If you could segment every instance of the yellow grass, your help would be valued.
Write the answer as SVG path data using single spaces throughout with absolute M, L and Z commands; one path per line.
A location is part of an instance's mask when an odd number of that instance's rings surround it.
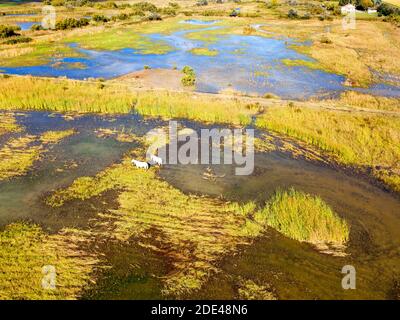
M 125 86 L 106 86 L 102 88 L 99 83 L 87 83 L 75 81 L 63 80 L 45 79 L 30 77 L 14 77 L 0 79 L 0 109 L 12 110 L 16 109 L 21 110 L 51 110 L 65 112 L 75 111 L 80 112 L 119 113 L 127 113 L 132 110 L 133 102 L 133 96 Z
M 258 118 L 257 127 L 269 129 L 305 142 L 318 148 L 341 164 L 358 167 L 362 169 L 371 168 L 376 176 L 382 178 L 384 170 L 389 170 L 384 175 L 389 178 L 383 180 L 392 186 L 395 190 L 400 191 L 400 185 L 392 182 L 399 176 L 400 142 L 400 118 L 393 116 L 374 115 L 368 114 L 362 115 L 343 112 L 292 107 L 279 107 L 269 109 L 264 115 Z
M 397 6 L 400 7 L 400 0 L 385 0 L 384 2 L 392 4 Z
M 360 108 L 364 109 L 379 110 L 396 111 L 400 111 L 400 98 L 392 98 L 376 96 L 356 92 L 352 91 L 347 91 L 342 93 L 339 99 L 329 100 L 324 101 L 324 104 L 330 105 L 341 106 L 347 106 Z
M 0 113 L 0 136 L 4 135 L 4 134 L 13 132 L 17 132 L 21 131 L 21 130 L 20 126 L 16 123 L 16 120 L 13 114 L 11 113 Z
M 42 153 L 46 151 L 46 146 L 57 143 L 62 139 L 75 133 L 73 130 L 67 130 L 65 131 L 49 131 L 44 133 L 40 136 L 25 135 L 18 138 L 13 138 L 6 142 L 6 143 L 0 150 L 0 180 L 8 179 L 17 176 L 25 175 L 33 166 L 35 162 L 39 160 Z
M 69 299 L 77 299 L 81 292 L 93 278 L 91 274 L 98 261 L 95 257 L 85 252 L 80 248 L 80 244 L 86 241 L 83 233 L 79 231 L 70 229 L 64 229 L 59 234 L 47 235 L 39 226 L 22 223 L 13 223 L 0 232 L 0 299 L 4 300 Z M 51 269 L 55 267 L 55 288 L 51 290 L 50 282 L 45 280 L 42 286 L 42 281 Z

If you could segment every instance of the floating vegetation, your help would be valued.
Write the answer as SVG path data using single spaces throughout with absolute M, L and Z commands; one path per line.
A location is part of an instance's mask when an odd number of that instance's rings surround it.
M 48 131 L 44 133 L 40 136 L 40 140 L 44 143 L 46 144 L 51 143 L 56 143 L 63 139 L 76 133 L 74 129 L 69 129 L 71 130 L 57 131 Z
M 0 181 L 9 178 L 26 174 L 32 167 L 35 161 L 39 160 L 42 153 L 46 151 L 49 145 L 57 143 L 62 139 L 71 135 L 74 134 L 74 130 L 68 130 L 64 131 L 49 131 L 44 133 L 40 136 L 27 135 L 17 138 L 10 139 L 0 150 Z
M 84 232 L 73 229 L 63 229 L 59 233 L 51 235 L 46 234 L 39 226 L 25 223 L 14 223 L 7 226 L 0 233 L 0 299 L 34 299 L 75 299 L 79 297 L 80 293 L 93 279 L 92 274 L 95 265 L 99 262 L 97 258 L 82 249 L 82 244 L 88 241 Z M 46 279 L 51 271 L 55 272 L 54 283 L 50 278 Z
M 195 55 L 211 56 L 215 56 L 218 55 L 218 50 L 212 50 L 208 48 L 194 48 L 190 50 L 191 53 Z
M 130 132 L 126 132 L 114 129 L 102 128 L 100 128 L 95 131 L 97 137 L 102 138 L 112 137 L 113 138 L 120 142 L 124 142 L 131 143 L 137 141 L 138 139 L 136 135 Z
M 0 113 L 0 136 L 1 136 L 8 133 L 21 131 L 21 130 L 20 126 L 16 123 L 16 120 L 13 113 Z
M 35 161 L 39 159 L 40 153 L 42 148 L 38 145 L 34 146 L 29 146 L 36 140 L 36 136 L 26 136 L 24 137 L 12 139 L 5 144 L 0 150 L 0 181 L 11 177 L 23 175 L 30 169 Z
M 292 67 L 305 67 L 311 69 L 322 69 L 322 67 L 318 65 L 319 64 L 315 61 L 311 61 L 295 59 L 282 59 L 281 61 L 285 66 Z

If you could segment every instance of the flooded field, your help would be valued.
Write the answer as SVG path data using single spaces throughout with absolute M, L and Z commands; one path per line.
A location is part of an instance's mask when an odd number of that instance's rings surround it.
M 185 298 L 240 298 L 242 288 L 254 284 L 281 299 L 306 298 L 314 299 L 345 298 L 381 299 L 395 296 L 399 277 L 400 211 L 399 198 L 378 188 L 361 178 L 348 175 L 325 164 L 293 158 L 288 152 L 257 152 L 255 159 L 255 170 L 251 176 L 235 176 L 231 166 L 221 165 L 165 165 L 161 169 L 151 168 L 156 178 L 185 193 L 242 203 L 254 201 L 261 206 L 279 188 L 292 187 L 320 197 L 350 224 L 350 241 L 345 256 L 333 256 L 319 251 L 312 245 L 292 240 L 269 228 L 254 239 L 235 238 L 237 250 L 218 253 L 212 265 L 219 271 L 212 272 L 199 289 L 187 292 L 179 296 Z M 99 240 L 89 246 L 89 250 L 97 253 L 109 268 L 97 270 L 97 282 L 83 293 L 82 298 L 141 299 L 168 298 L 163 282 L 175 279 L 177 258 L 169 252 L 177 246 L 190 251 L 202 246 L 201 236 L 195 243 L 181 243 L 184 238 L 175 239 L 178 243 L 171 242 L 169 232 L 179 233 L 181 229 L 204 228 L 209 220 L 192 221 L 188 224 L 171 216 L 171 220 L 156 212 L 149 222 L 142 221 L 147 214 L 138 207 L 124 209 L 117 202 L 121 189 L 111 189 L 87 200 L 76 199 L 56 208 L 47 205 L 44 200 L 57 189 L 67 187 L 78 177 L 95 175 L 121 160 L 127 152 L 139 148 L 137 142 L 120 142 L 112 136 L 100 136 L 99 130 L 110 130 L 142 136 L 152 129 L 166 125 L 163 121 L 147 120 L 135 115 L 105 116 L 85 115 L 71 118 L 46 112 L 16 113 L 17 123 L 24 127 L 27 134 L 37 135 L 49 130 L 75 129 L 77 133 L 65 139 L 50 149 L 26 176 L 17 177 L 0 183 L 0 223 L 2 227 L 20 220 L 37 223 L 51 234 L 67 227 L 90 231 L 98 224 L 107 225 L 108 221 L 98 215 L 110 215 L 114 211 L 134 210 L 138 212 L 137 222 L 125 228 L 138 228 L 138 233 L 122 241 Z M 344 291 L 341 287 L 341 268 L 348 264 L 357 266 L 357 290 Z M 182 120 L 184 127 L 196 130 L 205 125 Z M 215 175 L 215 179 L 204 179 L 204 173 L 211 170 Z M 149 223 L 151 228 L 141 233 L 143 223 Z M 197 266 L 187 265 L 185 271 L 197 270 Z M 3 145 L 10 135 L 2 138 Z M 197 219 L 203 219 L 200 212 Z M 165 222 L 158 225 L 158 219 Z
M 93 50 L 85 49 L 78 43 L 67 43 L 79 57 L 52 57 L 49 62 L 26 66 L 4 67 L 0 65 L 1 70 L 10 74 L 56 77 L 65 76 L 72 79 L 105 78 L 110 79 L 132 72 L 142 70 L 146 65 L 152 68 L 181 69 L 187 65 L 192 67 L 197 74 L 195 89 L 202 92 L 217 93 L 224 90 L 235 90 L 243 93 L 260 95 L 273 94 L 285 99 L 307 99 L 313 97 L 334 97 L 345 90 L 350 90 L 343 84 L 346 80 L 344 76 L 320 70 L 310 66 L 315 60 L 295 50 L 292 45 L 305 44 L 287 37 L 266 37 L 255 35 L 226 34 L 224 26 L 218 25 L 219 20 L 210 20 L 186 19 L 178 22 L 184 29 L 170 33 L 139 34 L 156 47 L 169 48 L 166 52 L 154 53 L 127 48 L 115 50 Z M 355 88 L 355 90 L 371 94 L 393 97 L 400 96 L 399 87 L 383 83 L 376 83 L 367 88 Z M 297 66 L 287 66 L 282 62 L 286 61 L 302 61 L 303 65 Z M 18 23 L 24 29 L 29 28 L 30 22 Z M 185 30 L 184 25 L 200 27 L 198 28 Z M 266 27 L 260 31 L 267 33 Z M 209 31 L 211 40 L 207 40 Z M 263 25 L 253 25 L 258 28 Z M 132 37 L 132 44 L 136 41 Z

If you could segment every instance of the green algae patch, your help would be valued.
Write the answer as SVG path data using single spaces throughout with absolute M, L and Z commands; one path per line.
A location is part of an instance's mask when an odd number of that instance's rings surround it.
M 323 243 L 329 243 L 341 245 L 345 244 L 349 239 L 349 227 L 345 220 L 341 219 L 320 197 L 307 194 L 291 188 L 287 191 L 278 190 L 262 210 L 258 211 L 255 215 L 255 220 L 261 224 L 265 224 L 275 229 L 285 235 L 293 239 L 316 244 Z
M 217 56 L 219 54 L 218 51 L 219 50 L 212 50 L 208 48 L 204 47 L 205 48 L 194 48 L 190 50 L 191 53 L 195 55 L 210 56 Z
M 78 43 L 80 47 L 93 50 L 120 50 L 126 48 L 130 48 L 136 50 L 142 54 L 166 54 L 174 49 L 164 41 L 158 40 L 153 40 L 146 36 L 138 33 L 134 30 L 127 28 L 123 28 L 121 29 L 111 30 L 93 34 L 81 35 L 68 38 L 64 41 Z
M 78 230 L 66 229 L 57 234 L 51 235 L 46 234 L 39 226 L 25 223 L 14 223 L 6 226 L 4 230 L 0 231 L 0 287 L 0 299 L 10 300 L 65 299 L 77 299 L 80 293 L 88 284 L 93 268 L 97 263 L 97 259 L 80 248 L 80 243 L 85 241 L 85 237 Z M 45 276 L 54 271 L 52 280 Z
M 0 65 L 6 67 L 31 66 L 37 66 L 44 65 L 48 63 L 53 59 L 57 59 L 69 57 L 82 57 L 83 55 L 75 50 L 75 49 L 67 45 L 62 43 L 50 42 L 34 42 L 33 44 L 29 45 L 20 46 L 15 48 L 9 49 L 9 56 L 2 57 Z

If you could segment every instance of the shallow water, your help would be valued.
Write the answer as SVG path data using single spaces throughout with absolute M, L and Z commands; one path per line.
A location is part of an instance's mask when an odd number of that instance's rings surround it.
M 102 128 L 116 129 L 139 134 L 149 131 L 154 124 L 141 120 L 136 116 L 132 115 L 114 116 L 83 116 L 67 122 L 61 115 L 42 112 L 32 112 L 30 113 L 19 113 L 18 122 L 25 127 L 26 133 L 37 135 L 50 130 L 65 130 L 74 128 L 78 133 L 61 141 L 50 149 L 26 176 L 13 178 L 9 181 L 0 181 L 0 226 L 19 220 L 29 220 L 39 223 L 48 229 L 54 231 L 65 226 L 84 226 L 89 218 L 72 210 L 66 213 L 62 212 L 63 218 L 56 217 L 59 213 L 44 205 L 42 199 L 45 193 L 70 184 L 79 176 L 94 175 L 108 166 L 120 160 L 123 154 L 134 147 L 135 143 L 122 143 L 110 138 L 98 138 L 94 132 L 95 129 Z
M 195 19 L 187 19 L 189 20 L 184 20 L 179 22 L 184 24 L 199 25 L 212 25 L 220 21 L 218 20 L 211 20 L 207 21 Z
M 20 27 L 22 31 L 29 30 L 30 30 L 33 25 L 38 23 L 36 22 L 17 22 L 16 24 Z
M 221 197 L 233 201 L 245 202 L 253 200 L 262 205 L 277 188 L 287 188 L 292 186 L 299 190 L 321 196 L 337 213 L 348 221 L 351 227 L 350 242 L 346 257 L 335 257 L 319 252 L 312 246 L 289 239 L 270 229 L 262 236 L 256 239 L 252 245 L 241 247 L 238 255 L 225 257 L 220 264 L 221 272 L 213 276 L 200 291 L 190 294 L 187 298 L 236 298 L 238 278 L 249 279 L 257 283 L 270 283 L 277 296 L 282 299 L 301 298 L 319 299 L 330 298 L 381 298 L 390 297 L 394 281 L 400 277 L 400 199 L 359 178 L 352 177 L 328 166 L 292 158 L 287 153 L 256 153 L 254 173 L 250 176 L 234 176 L 234 167 L 226 165 L 214 165 L 210 166 L 218 178 L 213 182 L 202 177 L 207 165 L 165 165 L 159 172 L 160 177 L 184 192 Z M 79 133 L 65 139 L 51 149 L 29 174 L 0 183 L 0 226 L 23 219 L 38 223 L 51 233 L 67 226 L 85 228 L 91 218 L 107 206 L 112 206 L 115 194 L 83 202 L 74 202 L 64 208 L 53 209 L 43 205 L 43 196 L 55 189 L 68 185 L 76 178 L 83 175 L 94 175 L 110 165 L 119 161 L 125 152 L 135 147 L 135 143 L 122 143 L 110 138 L 98 138 L 94 133 L 95 128 L 106 128 L 130 131 L 142 136 L 151 129 L 165 124 L 160 121 L 145 120 L 135 115 L 105 116 L 86 115 L 67 122 L 61 115 L 42 112 L 30 112 L 17 115 L 18 122 L 31 134 L 40 134 L 45 131 L 75 128 Z M 159 278 L 168 274 L 168 262 L 162 256 L 149 252 L 133 243 L 121 244 L 108 244 L 102 249 L 112 269 L 103 274 L 97 286 L 83 296 L 93 298 L 162 298 Z M 341 269 L 345 264 L 355 265 L 357 272 L 357 290 L 341 290 Z M 181 123 L 195 130 L 206 126 L 186 121 Z M 130 265 L 139 265 L 133 270 Z
M 204 179 L 203 174 L 208 166 L 192 165 L 165 165 L 160 172 L 161 177 L 176 187 L 188 193 L 205 194 L 221 197 L 233 201 L 247 202 L 252 200 L 261 205 L 267 201 L 276 189 L 292 187 L 319 196 L 329 204 L 340 216 L 345 218 L 351 226 L 350 243 L 346 251 L 348 257 L 336 257 L 321 253 L 312 246 L 289 239 L 270 229 L 252 245 L 242 247 L 239 255 L 225 257 L 221 264 L 222 272 L 208 282 L 203 289 L 194 294 L 191 298 L 210 298 L 231 299 L 239 278 L 249 279 L 257 283 L 270 283 L 275 290 L 278 298 L 285 299 L 353 299 L 357 298 L 380 299 L 391 297 L 395 281 L 400 277 L 400 199 L 359 178 L 349 176 L 343 172 L 317 163 L 292 159 L 290 156 L 277 152 L 256 155 L 254 173 L 250 176 L 235 176 L 232 166 L 217 165 L 209 166 L 218 178 L 214 181 Z M 345 290 L 341 289 L 342 269 L 346 265 L 354 265 L 357 271 L 357 290 Z
M 113 51 L 101 50 L 88 50 L 80 48 L 78 44 L 70 44 L 84 57 L 52 59 L 48 64 L 36 66 L 1 67 L 4 72 L 12 74 L 59 77 L 64 76 L 75 79 L 97 78 L 101 77 L 107 79 L 140 70 L 146 65 L 156 68 L 171 68 L 176 67 L 180 69 L 187 65 L 191 66 L 196 72 L 196 91 L 216 93 L 225 89 L 234 89 L 245 93 L 262 95 L 268 93 L 272 93 L 283 98 L 298 99 L 306 99 L 312 97 L 334 96 L 348 88 L 341 85 L 345 80 L 343 76 L 312 69 L 303 66 L 293 67 L 288 67 L 281 63 L 281 59 L 295 59 L 312 61 L 312 59 L 288 47 L 297 41 L 290 39 L 276 39 L 257 36 L 227 35 L 221 35 L 216 42 L 208 45 L 200 41 L 187 39 L 186 34 L 206 30 L 217 30 L 223 28 L 219 26 L 207 26 L 197 30 L 187 30 L 175 32 L 169 35 L 159 34 L 145 35 L 155 42 L 167 43 L 174 48 L 171 52 L 164 54 L 144 54 L 139 51 L 131 49 L 125 49 Z M 376 84 L 367 89 L 357 89 L 364 92 L 386 96 L 400 96 L 400 88 L 386 84 Z M 195 55 L 190 50 L 206 46 L 211 50 L 217 50 L 219 54 L 215 56 Z M 56 68 L 60 61 L 71 67 L 63 68 Z M 187 23 L 199 23 L 199 20 L 186 20 Z M 77 61 L 86 68 L 74 67 Z M 213 21 L 203 21 L 202 24 L 209 24 Z

